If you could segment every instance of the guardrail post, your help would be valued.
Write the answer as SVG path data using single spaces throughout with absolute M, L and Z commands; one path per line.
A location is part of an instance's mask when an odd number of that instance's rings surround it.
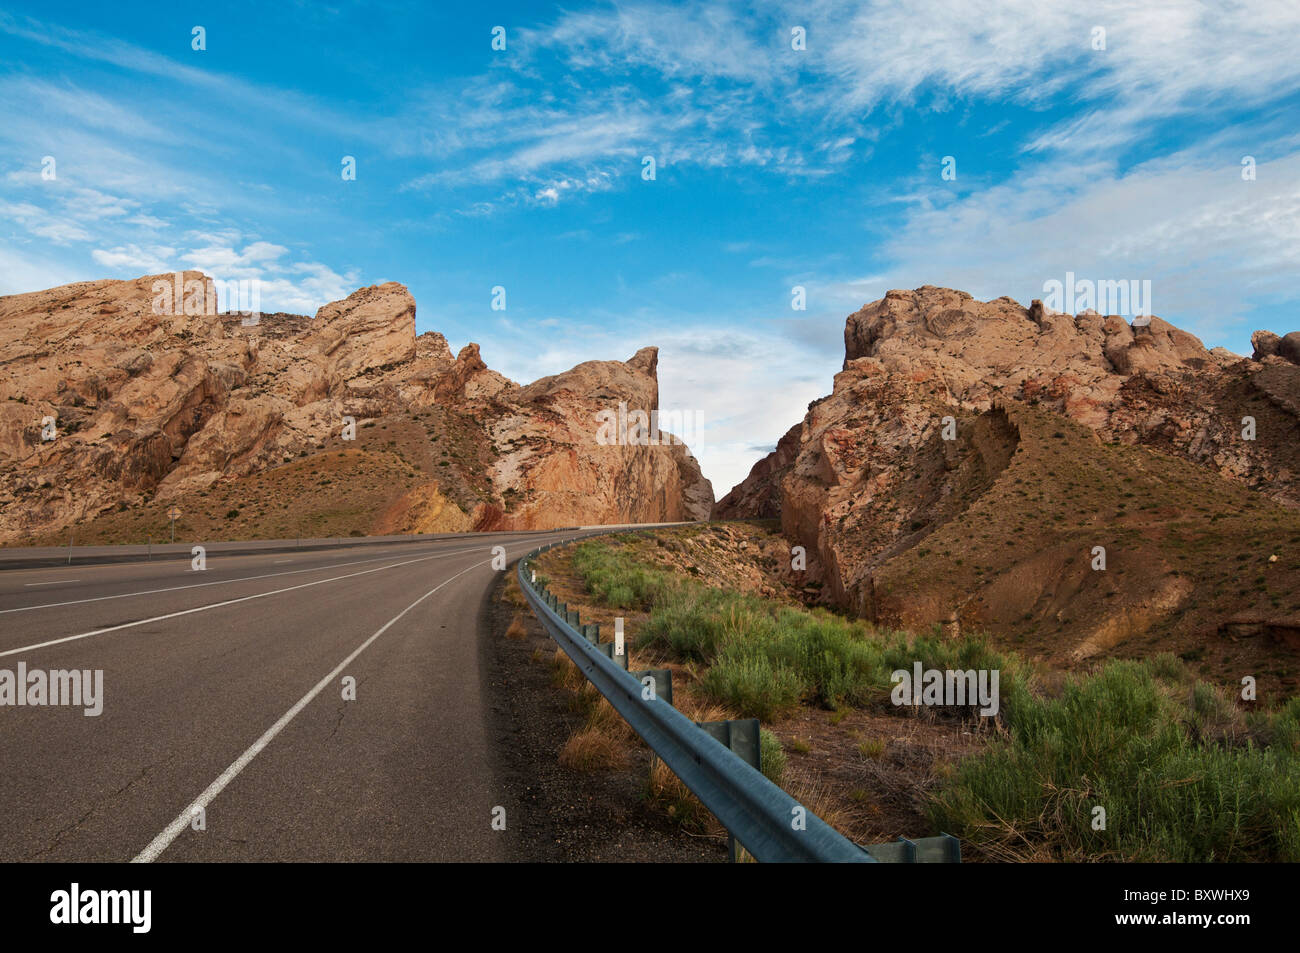
M 664 702 L 671 707 L 673 703 L 672 682 L 672 673 L 670 669 L 648 669 L 628 671 L 642 686 L 642 699 L 648 701 Z M 650 777 L 653 782 L 653 772 L 658 761 L 658 754 L 651 748 L 649 762 Z M 646 686 L 652 688 L 651 698 L 646 700 L 645 693 Z M 651 681 L 650 686 L 646 685 L 647 680 Z
M 700 727 L 755 769 L 761 773 L 761 727 L 757 718 L 707 722 L 696 722 Z M 729 860 L 734 863 L 738 861 L 737 839 L 728 831 Z
M 611 642 L 594 644 L 594 647 L 622 669 L 627 672 L 628 662 L 628 658 L 627 654 L 617 655 L 614 653 L 615 645 Z

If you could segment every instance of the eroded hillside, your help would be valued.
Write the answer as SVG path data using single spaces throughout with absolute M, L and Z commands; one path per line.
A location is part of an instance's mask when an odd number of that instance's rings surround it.
M 961 292 L 930 288 L 891 293 L 847 319 L 846 360 L 831 395 L 810 405 L 807 415 L 714 510 L 719 518 L 779 517 L 788 541 L 809 549 L 809 573 L 823 582 L 826 599 L 885 625 L 980 630 L 1067 664 L 1102 654 L 1140 654 L 1164 648 L 1229 664 L 1254 665 L 1300 651 L 1300 372 L 1284 338 L 1258 334 L 1252 359 L 1204 348 L 1196 338 L 1155 317 L 1145 324 L 1088 312 L 1072 317 L 1002 299 L 982 303 Z
M 0 299 L 0 543 L 64 541 L 74 525 L 80 542 L 139 542 L 164 530 L 171 507 L 181 510 L 180 537 L 233 538 L 550 527 L 586 523 L 686 520 L 708 516 L 713 492 L 686 446 L 600 442 L 596 415 L 625 404 L 648 412 L 658 408 L 657 350 L 643 347 L 630 361 L 592 361 L 524 387 L 487 368 L 473 343 L 453 357 L 442 334 L 415 334 L 415 301 L 397 282 L 368 287 L 320 309 L 315 317 L 263 314 L 255 324 L 207 306 L 206 276 L 190 272 L 128 280 L 87 282 Z M 157 293 L 174 282 L 182 294 Z

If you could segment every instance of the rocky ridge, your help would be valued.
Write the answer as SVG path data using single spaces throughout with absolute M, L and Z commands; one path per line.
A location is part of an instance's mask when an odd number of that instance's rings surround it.
M 1002 298 L 983 303 L 962 292 L 930 287 L 892 292 L 846 319 L 844 364 L 828 396 L 810 404 L 807 413 L 714 509 L 715 518 L 779 517 L 786 538 L 809 549 L 810 569 L 824 574 L 827 598 L 871 619 L 910 626 L 976 627 L 1010 634 L 1068 630 L 1070 650 L 1082 657 L 1113 646 L 1168 620 L 1192 599 L 1188 581 L 1200 571 L 1193 562 L 1182 568 L 1183 550 L 1214 538 L 1223 555 L 1248 538 L 1268 549 L 1262 581 L 1300 565 L 1286 529 L 1300 507 L 1300 335 L 1256 334 L 1251 359 L 1205 347 L 1197 338 L 1156 317 L 1133 322 L 1088 311 L 1072 316 Z M 1139 561 L 1123 573 L 1090 574 L 1086 555 L 1103 536 Z M 1243 610 L 1285 615 L 1296 608 L 1261 582 L 1261 592 L 1219 602 Z M 1176 552 L 1168 540 L 1188 525 L 1202 534 L 1179 540 Z M 1218 539 L 1231 520 L 1241 521 L 1237 540 Z M 1089 588 L 1105 577 L 1106 592 Z M 1205 565 L 1216 562 L 1208 543 Z
M 658 407 L 657 350 L 645 347 L 627 362 L 594 361 L 523 387 L 488 369 L 473 342 L 453 357 L 441 333 L 415 334 L 415 301 L 405 287 L 394 282 L 364 288 L 319 309 L 315 317 L 268 313 L 255 322 L 205 306 L 206 275 L 187 272 L 122 281 L 85 282 L 0 299 L 0 543 L 31 539 L 124 507 L 194 498 L 313 456 L 330 444 L 349 454 L 370 444 L 339 442 L 350 417 L 355 431 L 395 417 L 418 415 L 456 432 L 456 451 L 431 480 L 423 470 L 386 505 L 390 530 L 394 516 L 433 507 L 461 512 L 455 528 L 544 528 L 582 523 L 664 521 L 707 517 L 713 492 L 686 446 L 603 446 L 596 441 L 596 413 L 620 402 L 649 411 Z

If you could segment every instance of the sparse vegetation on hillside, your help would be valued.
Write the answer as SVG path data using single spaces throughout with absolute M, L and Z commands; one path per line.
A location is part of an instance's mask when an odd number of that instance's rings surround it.
M 574 546 L 571 567 L 596 602 L 627 612 L 644 613 L 633 636 L 636 649 L 687 664 L 704 699 L 740 716 L 757 716 L 777 728 L 808 705 L 840 709 L 829 720 L 830 732 L 845 709 L 864 707 L 904 719 L 917 712 L 890 704 L 891 673 L 920 661 L 925 669 L 999 669 L 1001 706 L 994 726 L 968 708 L 956 713 L 970 726 L 993 727 L 978 752 L 938 768 L 938 784 L 917 784 L 915 794 L 935 828 L 961 837 L 983 855 L 992 859 L 1145 860 L 1300 860 L 1300 698 L 1269 711 L 1244 711 L 1224 689 L 1196 679 L 1183 661 L 1167 652 L 1147 661 L 1113 661 L 1061 681 L 1050 670 L 1038 672 L 1017 653 L 995 651 L 984 638 L 947 638 L 876 630 L 865 622 L 703 583 L 689 574 L 647 559 L 657 549 L 642 533 Z M 885 741 L 871 737 L 856 743 L 864 763 L 875 762 L 885 753 Z M 857 786 L 847 793 L 853 801 L 871 801 L 870 793 Z M 1105 829 L 1094 829 L 1097 806 L 1106 811 Z
M 982 637 L 953 640 L 880 631 L 863 622 L 838 616 L 823 609 L 809 609 L 765 600 L 754 595 L 713 587 L 641 564 L 629 553 L 608 543 L 590 542 L 575 546 L 574 565 L 593 594 L 614 607 L 647 609 L 650 614 L 635 641 L 636 648 L 658 649 L 673 659 L 707 664 L 700 686 L 711 700 L 749 717 L 769 719 L 788 713 L 801 702 L 832 708 L 887 703 L 894 671 L 920 661 L 929 669 L 999 669 L 1005 686 L 1020 674 L 1021 662 L 994 651 Z
M 1300 515 L 1245 487 L 1186 460 L 1144 447 L 1102 443 L 1090 429 L 1042 408 L 1011 402 L 1005 412 L 1016 433 L 1016 449 L 1003 470 L 990 483 L 955 481 L 952 493 L 936 506 L 926 493 L 936 474 L 918 470 L 887 495 L 882 507 L 914 515 L 906 539 L 878 541 L 883 512 L 865 510 L 848 522 L 842 559 L 871 567 L 871 603 L 883 624 L 910 626 L 930 624 L 941 606 L 964 629 L 985 631 L 1001 645 L 1067 665 L 1075 655 L 1147 657 L 1165 650 L 1180 655 L 1206 677 L 1227 669 L 1256 674 L 1270 693 L 1294 693 L 1300 675 L 1291 653 L 1262 639 L 1238 643 L 1219 637 L 1219 625 L 1237 616 L 1300 619 Z M 979 435 L 978 417 L 961 422 L 957 432 Z M 1105 571 L 1092 568 L 1096 546 L 1105 550 Z

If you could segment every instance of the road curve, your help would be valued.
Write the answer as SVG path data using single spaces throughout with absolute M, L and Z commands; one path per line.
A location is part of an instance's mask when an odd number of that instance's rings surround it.
M 493 824 L 494 810 L 509 801 L 495 777 L 480 663 L 479 614 L 498 573 L 492 566 L 493 546 L 504 546 L 510 561 L 544 542 L 576 535 L 572 530 L 302 552 L 211 557 L 202 573 L 179 561 L 10 570 L 0 574 L 0 670 L 101 670 L 104 708 L 97 717 L 67 706 L 0 706 L 0 861 L 331 861 L 352 860 L 489 861 L 505 859 L 506 841 Z M 355 700 L 344 698 L 346 679 L 355 680 Z

